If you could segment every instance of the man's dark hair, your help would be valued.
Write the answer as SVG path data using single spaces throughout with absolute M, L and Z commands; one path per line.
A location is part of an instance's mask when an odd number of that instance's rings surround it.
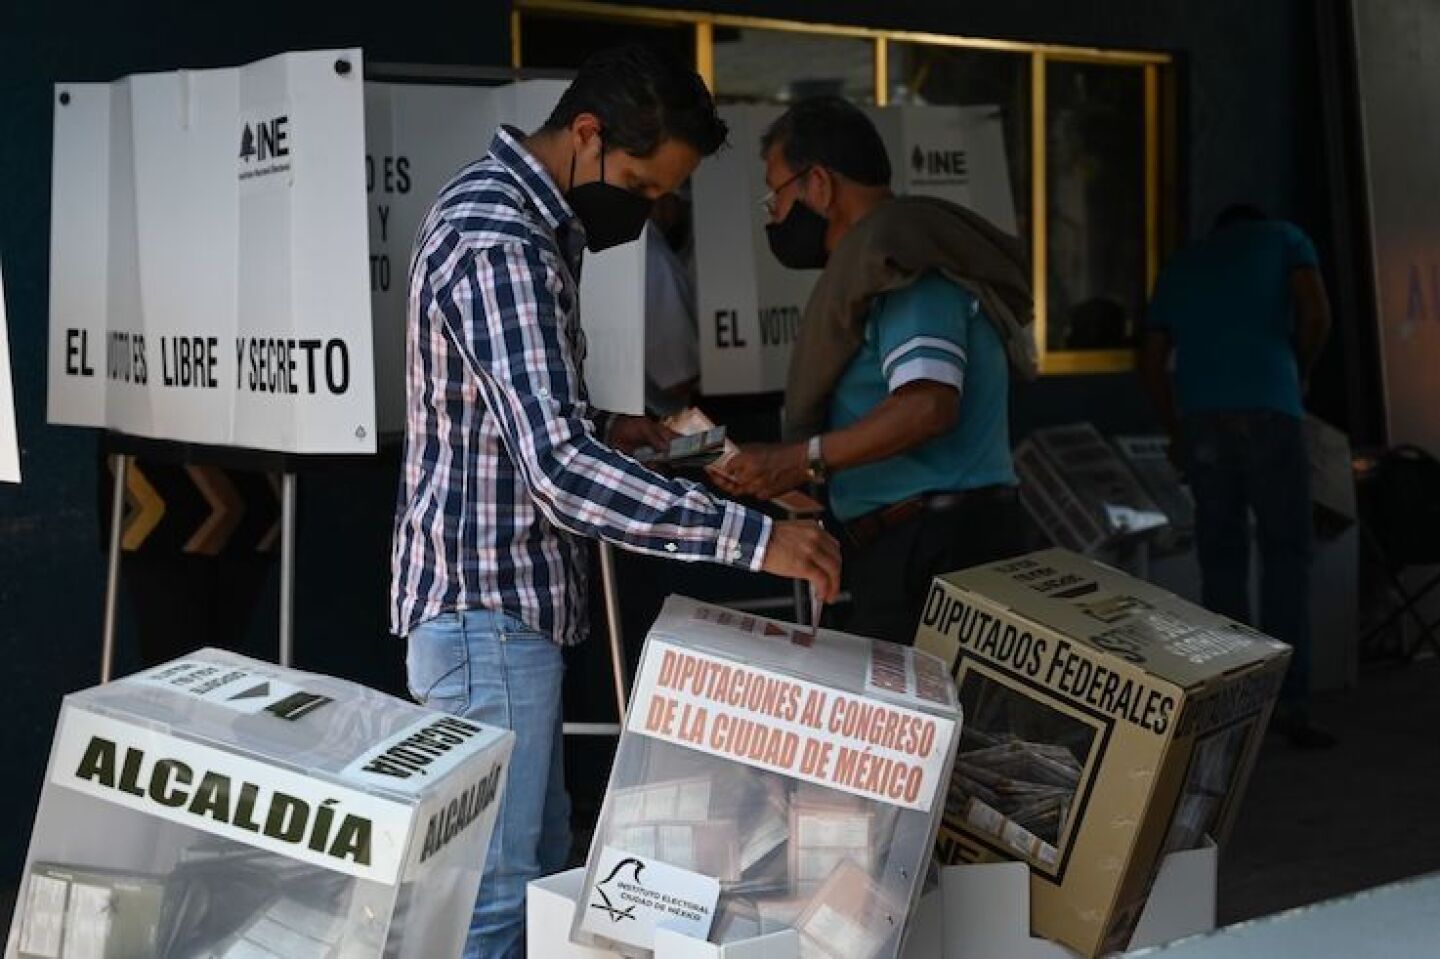
M 665 139 L 676 139 L 696 149 L 703 156 L 713 155 L 726 141 L 727 125 L 719 118 L 712 98 L 700 77 L 684 63 L 669 54 L 635 43 L 596 52 L 585 60 L 546 123 L 545 130 L 565 129 L 582 113 L 592 113 L 600 119 L 604 145 L 642 158 L 651 155 Z
M 1268 217 L 1262 209 L 1254 204 L 1246 203 L 1232 203 L 1223 210 L 1216 219 L 1213 229 L 1219 230 L 1237 223 L 1265 221 Z
M 820 96 L 803 100 L 793 105 L 768 128 L 761 140 L 762 157 L 778 144 L 787 163 L 796 174 L 811 166 L 823 166 L 861 184 L 869 186 L 888 186 L 891 179 L 891 166 L 884 143 L 872 121 L 855 105 L 838 96 Z

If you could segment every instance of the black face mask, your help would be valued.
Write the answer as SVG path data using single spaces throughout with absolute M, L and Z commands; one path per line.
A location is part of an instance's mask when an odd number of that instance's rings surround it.
M 782 222 L 767 224 L 766 229 L 768 242 L 772 253 L 783 266 L 798 270 L 823 268 L 829 259 L 825 246 L 825 238 L 828 227 L 828 219 L 797 199 Z
M 604 181 L 604 147 L 602 142 L 599 180 L 578 186 L 573 186 L 576 158 L 573 154 L 570 175 L 571 186 L 566 195 L 566 199 L 584 226 L 586 233 L 586 246 L 593 253 L 635 240 L 643 231 L 653 204 L 648 198 Z

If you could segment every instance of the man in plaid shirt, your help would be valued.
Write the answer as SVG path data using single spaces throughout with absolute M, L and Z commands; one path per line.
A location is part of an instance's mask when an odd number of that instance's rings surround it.
M 675 189 L 725 141 L 726 128 L 700 78 L 687 67 L 641 47 L 624 47 L 589 58 L 543 128 L 528 137 L 509 127 L 497 131 L 487 156 L 463 169 L 441 192 L 418 237 L 410 275 L 407 341 L 407 431 L 392 561 L 392 627 L 408 639 L 407 680 L 417 701 L 515 731 L 517 743 L 464 956 L 522 957 L 525 884 L 565 865 L 570 839 L 561 745 L 561 647 L 586 638 L 587 537 L 682 561 L 708 561 L 807 580 L 826 602 L 839 590 L 839 546 L 814 523 L 779 522 L 685 482 L 653 474 L 625 454 L 637 447 L 667 442 L 669 433 L 645 418 L 607 415 L 591 407 L 582 374 L 585 349 L 577 292 L 583 248 L 597 251 L 638 237 L 654 199 Z

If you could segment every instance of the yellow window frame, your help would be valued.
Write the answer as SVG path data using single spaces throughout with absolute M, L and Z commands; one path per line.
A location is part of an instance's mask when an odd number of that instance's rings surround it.
M 694 27 L 695 61 L 700 76 L 714 90 L 714 28 L 719 27 L 748 28 L 870 40 L 874 43 L 875 103 L 884 106 L 888 101 L 889 43 L 923 44 L 1026 54 L 1031 57 L 1031 177 L 1032 199 L 1031 230 L 1035 326 L 1042 375 L 1122 372 L 1135 369 L 1134 350 L 1052 350 L 1048 348 L 1048 202 L 1046 176 L 1046 67 L 1049 62 L 1086 62 L 1139 68 L 1144 72 L 1145 276 L 1147 294 L 1153 287 L 1163 255 L 1177 240 L 1173 211 L 1176 198 L 1173 57 L 1161 52 L 1111 49 L 972 37 L 639 6 L 594 0 L 513 0 L 511 19 L 511 66 L 522 69 L 522 34 L 525 14 L 534 14 L 652 25 L 690 24 Z

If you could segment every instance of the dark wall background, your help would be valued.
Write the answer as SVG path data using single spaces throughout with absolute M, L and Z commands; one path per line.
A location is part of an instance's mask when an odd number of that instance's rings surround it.
M 370 61 L 501 65 L 509 62 L 508 9 L 500 0 L 419 9 L 307 3 L 254 3 L 206 10 L 200 5 L 152 2 L 108 4 L 85 0 L 64 4 L 25 0 L 0 7 L 0 257 L 3 261 L 25 483 L 0 489 L 0 639 L 5 655 L 4 751 L 11 772 L 0 815 L 9 826 L 0 837 L 0 885 L 19 874 L 60 696 L 97 678 L 103 570 L 96 513 L 96 438 L 85 431 L 47 427 L 44 422 L 52 85 L 57 81 L 110 80 L 132 72 L 236 64 L 288 49 L 361 45 Z M 737 13 L 843 22 L 961 34 L 1173 51 L 1180 56 L 1183 92 L 1182 203 L 1194 223 L 1207 223 L 1228 200 L 1242 196 L 1301 223 L 1325 242 L 1324 185 L 1312 154 L 1315 80 L 1307 4 L 1301 0 L 1014 0 L 998 4 L 959 4 L 946 0 L 834 0 L 824 5 L 792 0 L 647 0 L 650 6 L 711 7 Z M 395 463 L 392 455 L 367 468 L 305 474 L 300 517 L 297 626 L 299 664 L 398 690 L 403 647 L 386 636 L 384 611 Z M 1110 432 L 1147 429 L 1151 419 L 1132 376 L 1051 377 L 1016 397 L 1016 434 L 1042 423 L 1090 418 Z M 258 651 L 273 650 L 274 582 L 252 629 Z M 740 588 L 734 577 L 708 577 L 691 569 L 683 585 L 699 593 Z M 121 649 L 121 669 L 135 662 L 128 641 Z M 636 593 L 627 600 L 637 610 L 647 602 Z

